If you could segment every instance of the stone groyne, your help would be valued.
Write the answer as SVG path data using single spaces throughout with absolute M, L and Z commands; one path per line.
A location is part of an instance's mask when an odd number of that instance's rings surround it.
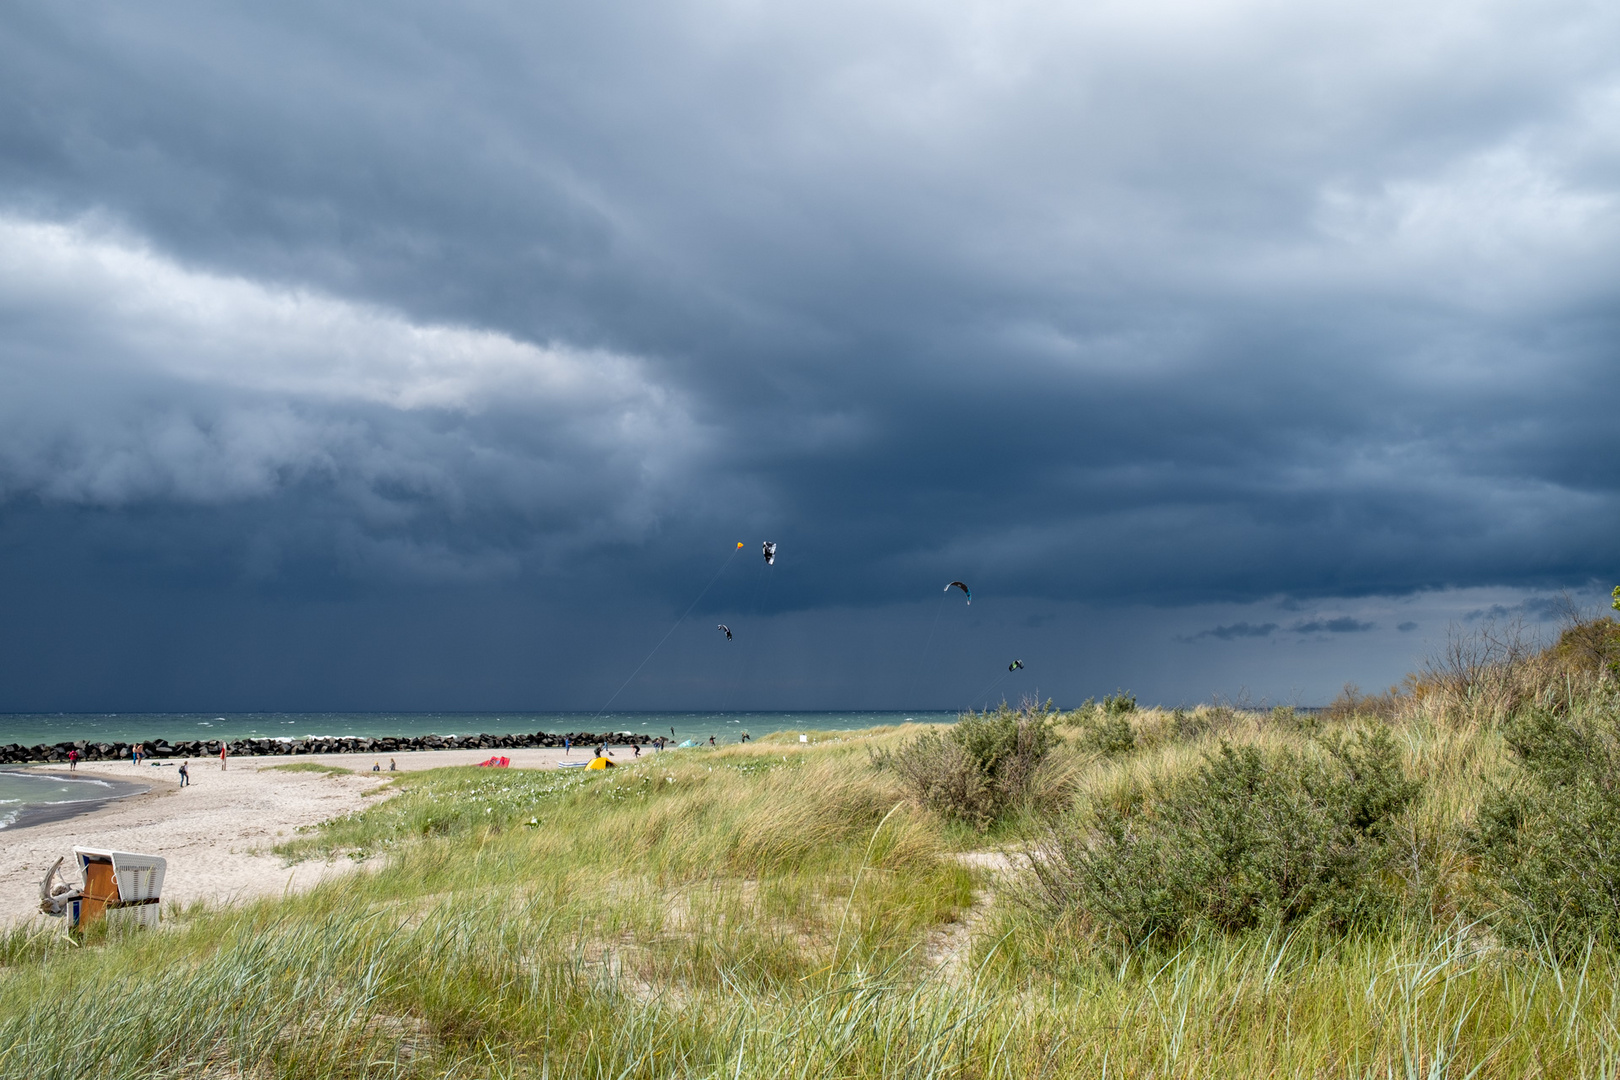
M 576 747 L 648 745 L 651 737 L 629 733 L 576 733 L 554 734 L 539 732 L 530 734 L 370 737 L 331 737 L 288 739 L 260 738 L 229 740 L 227 744 L 230 756 L 256 756 L 346 753 L 383 754 L 425 750 L 466 749 L 503 749 L 563 747 L 566 740 Z M 77 749 L 83 761 L 103 761 L 129 759 L 133 745 L 143 745 L 147 758 L 199 758 L 219 755 L 220 740 L 189 740 L 172 743 L 160 738 L 134 742 L 73 741 L 27 746 L 14 743 L 0 747 L 0 765 L 42 762 L 65 763 L 71 750 Z

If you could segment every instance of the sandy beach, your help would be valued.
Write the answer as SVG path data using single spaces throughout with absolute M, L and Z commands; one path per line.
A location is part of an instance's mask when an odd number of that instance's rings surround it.
M 125 763 L 81 763 L 77 773 L 151 785 L 151 791 L 107 803 L 85 815 L 0 831 L 0 928 L 32 918 L 54 923 L 37 914 L 39 880 L 60 855 L 70 857 L 74 845 L 118 849 L 161 855 L 169 860 L 163 902 L 186 904 L 196 901 L 223 903 L 309 887 L 331 875 L 351 872 L 356 865 L 346 859 L 331 863 L 311 861 L 288 866 L 269 849 L 297 829 L 370 805 L 367 795 L 388 783 L 389 755 L 332 754 L 233 758 L 222 772 L 217 759 L 193 759 L 189 788 L 178 787 L 177 761 L 157 767 Z M 561 749 L 415 751 L 392 755 L 400 772 L 478 763 L 497 753 L 510 757 L 513 768 L 552 768 L 566 756 Z M 265 771 L 288 762 L 315 762 L 355 770 L 349 775 Z M 632 749 L 614 748 L 618 761 L 633 758 Z M 35 767 L 40 772 L 66 772 L 61 766 Z M 576 749 L 565 757 L 575 760 L 591 756 Z M 375 762 L 385 771 L 369 772 Z

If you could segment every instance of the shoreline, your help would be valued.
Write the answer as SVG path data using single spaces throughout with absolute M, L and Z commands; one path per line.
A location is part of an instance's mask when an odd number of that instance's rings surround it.
M 132 744 L 144 742 L 153 758 L 204 756 L 203 746 L 216 756 L 222 739 L 237 757 L 312 752 L 486 748 L 490 750 L 558 746 L 567 737 L 577 744 L 606 740 L 614 745 L 645 744 L 676 729 L 675 742 L 690 738 L 702 744 L 711 735 L 729 744 L 746 731 L 757 737 L 776 732 L 851 731 L 909 723 L 949 723 L 960 714 L 923 710 L 848 711 L 712 712 L 581 714 L 233 714 L 229 717 L 206 714 L 56 715 L 0 714 L 0 764 L 65 763 L 67 751 L 77 748 L 84 762 L 127 760 Z M 424 716 L 443 721 L 435 733 L 424 729 Z M 213 716 L 212 720 L 181 723 L 182 717 Z
M 248 738 L 223 740 L 230 760 L 262 761 L 270 758 L 371 755 L 393 756 L 421 752 L 462 751 L 480 752 L 493 756 L 527 750 L 573 750 L 600 745 L 614 748 L 649 747 L 657 737 L 628 732 L 576 733 L 555 734 L 540 732 L 498 735 L 448 736 L 345 736 L 310 738 Z M 130 764 L 131 743 L 95 743 L 79 740 L 28 747 L 17 744 L 0 745 L 0 769 L 33 765 L 64 765 L 70 750 L 79 749 L 81 766 Z M 146 741 L 144 757 L 152 766 L 184 760 L 206 761 L 218 759 L 222 740 L 188 740 L 176 743 L 155 739 Z
M 23 804 L 13 820 L 0 826 L 0 835 L 92 814 L 111 803 L 139 796 L 153 791 L 152 785 L 134 780 L 98 775 L 93 779 L 111 786 L 112 791 L 86 799 L 69 800 L 47 803 Z M 28 775 L 76 781 L 80 778 L 77 772 L 48 771 L 34 766 L 25 765 L 12 767 L 12 771 Z
M 93 808 L 79 806 L 70 814 L 0 831 L 0 930 L 26 923 L 48 929 L 61 924 L 38 913 L 38 882 L 59 856 L 70 855 L 74 846 L 99 847 L 162 855 L 169 863 L 162 901 L 165 913 L 173 905 L 228 904 L 312 888 L 317 884 L 364 868 L 348 859 L 286 863 L 270 849 L 304 828 L 369 807 L 400 773 L 476 764 L 497 752 L 470 748 L 374 754 L 334 753 L 234 758 L 223 772 L 216 760 L 191 758 L 191 785 L 181 790 L 172 769 L 119 762 L 80 763 L 78 774 L 150 789 L 102 800 Z M 554 769 L 565 753 L 560 747 L 501 750 L 515 768 Z M 277 772 L 275 766 L 302 762 L 336 767 L 340 772 Z M 617 762 L 635 761 L 633 751 L 615 747 Z M 399 769 L 388 772 L 391 756 Z

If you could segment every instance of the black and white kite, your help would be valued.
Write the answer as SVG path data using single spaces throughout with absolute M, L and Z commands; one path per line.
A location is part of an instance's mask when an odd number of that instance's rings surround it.
M 776 542 L 766 541 L 763 544 L 763 556 L 764 560 L 767 565 L 774 565 L 776 554 L 777 546 Z
M 726 624 L 718 624 L 718 629 L 724 633 L 726 638 L 728 641 L 733 640 L 733 636 L 732 632 Z
M 952 581 L 945 586 L 945 591 L 949 592 L 949 589 L 953 587 L 961 589 L 967 597 L 967 602 L 971 604 L 971 592 L 968 586 L 963 581 Z
M 1019 670 L 1021 670 L 1024 666 L 1021 660 L 1015 660 L 1009 665 L 1008 672 Z

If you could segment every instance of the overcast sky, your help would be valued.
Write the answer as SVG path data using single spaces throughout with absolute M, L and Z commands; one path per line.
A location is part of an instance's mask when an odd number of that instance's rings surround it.
M 1167 704 L 1227 696 L 1323 703 L 1345 682 L 1392 683 L 1448 634 L 1497 613 L 1549 628 L 1549 596 L 1597 604 L 1620 574 L 1620 8 L 1611 3 L 1355 2 L 619 3 L 567 4 L 8 4 L 0 14 L 0 710 L 598 708 L 675 626 L 616 705 L 659 708 L 942 708 L 1037 691 L 1067 703 L 1122 687 Z M 955 577 L 973 585 L 973 605 L 941 591 Z

